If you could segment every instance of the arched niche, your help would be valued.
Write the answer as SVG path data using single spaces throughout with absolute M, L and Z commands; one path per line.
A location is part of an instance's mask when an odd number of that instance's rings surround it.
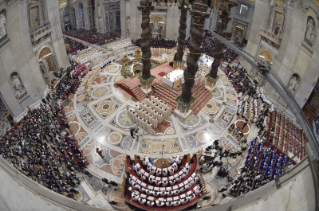
M 26 95 L 27 97 L 27 92 L 24 86 L 18 73 L 16 72 L 12 72 L 10 76 L 10 82 L 12 89 L 13 87 L 14 93 L 14 94 L 17 100 L 21 101 L 23 100 Z
M 162 15 L 151 15 L 150 19 L 150 23 L 152 31 L 152 35 L 155 36 L 160 35 L 160 36 L 165 38 L 166 36 L 166 28 L 167 22 L 166 18 Z
M 55 55 L 51 46 L 44 46 L 39 50 L 38 55 L 38 57 L 39 67 L 44 80 L 47 85 L 51 85 L 54 78 L 54 72 L 57 72 L 58 68 L 56 61 Z

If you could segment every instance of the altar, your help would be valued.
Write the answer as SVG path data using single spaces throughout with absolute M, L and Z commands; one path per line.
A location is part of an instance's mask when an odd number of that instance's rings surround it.
M 184 70 L 180 69 L 177 69 L 165 75 L 162 79 L 163 83 L 164 83 L 170 86 L 170 87 L 177 88 L 179 85 L 184 83 L 184 79 L 183 76 Z

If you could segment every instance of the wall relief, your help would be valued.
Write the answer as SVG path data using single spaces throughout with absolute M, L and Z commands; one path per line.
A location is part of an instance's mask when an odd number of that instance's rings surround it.
M 307 19 L 306 30 L 304 40 L 305 44 L 306 43 L 311 47 L 313 47 L 314 44 L 316 39 L 316 27 L 314 19 L 310 16 L 309 15 Z
M 22 83 L 20 78 L 17 72 L 13 72 L 10 77 L 11 85 L 15 92 L 15 95 L 16 99 L 21 100 L 27 93 L 25 88 Z
M 300 83 L 300 76 L 298 74 L 294 73 L 291 77 L 287 85 L 287 89 L 289 90 L 292 95 L 294 95 L 296 93 Z
M 6 28 L 6 17 L 4 12 L 1 12 L 0 15 L 0 39 L 4 37 L 5 37 L 6 33 L 7 35 Z

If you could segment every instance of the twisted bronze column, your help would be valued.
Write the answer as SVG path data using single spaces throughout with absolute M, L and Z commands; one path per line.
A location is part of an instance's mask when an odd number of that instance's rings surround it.
M 142 72 L 142 77 L 139 79 L 143 79 L 145 80 L 151 78 L 151 72 L 150 74 L 151 64 L 151 60 L 150 62 L 151 54 L 151 49 L 150 51 L 151 45 L 151 37 L 150 18 L 150 13 L 154 8 L 150 2 L 146 0 L 141 0 L 140 2 L 140 6 L 137 6 L 138 10 L 142 12 L 142 24 L 141 22 L 142 32 L 141 36 L 142 42 L 141 46 L 142 56 L 142 61 L 143 65 Z
M 214 62 L 212 63 L 210 73 L 209 72 L 208 76 L 215 79 L 217 78 L 218 68 L 220 66 L 221 60 L 224 54 L 223 50 L 224 46 L 225 45 L 221 42 L 217 40 L 216 41 L 215 51 L 213 55 L 214 59 Z M 229 14 L 225 9 L 220 16 L 221 20 L 222 20 L 221 25 L 218 31 L 218 35 L 219 34 L 222 36 L 224 36 L 224 31 L 226 28 L 230 19 Z
M 197 2 L 192 3 L 192 10 L 190 10 L 190 14 L 192 17 L 193 23 L 193 27 L 191 30 L 191 37 L 190 44 L 189 48 L 190 52 L 187 57 L 187 67 L 184 72 L 184 83 L 182 88 L 182 92 L 181 96 L 177 98 L 178 102 L 185 105 L 185 106 L 190 107 L 190 105 L 194 101 L 191 90 L 194 84 L 195 80 L 195 75 L 198 70 L 197 62 L 201 54 L 201 50 L 200 46 L 203 40 L 202 29 L 203 29 L 205 20 L 210 14 L 206 13 L 208 6 L 204 4 Z
M 183 51 L 185 47 L 186 41 L 185 43 L 186 34 L 186 30 L 187 26 L 186 22 L 187 18 L 187 12 L 189 8 L 187 4 L 184 3 L 184 1 L 180 4 L 179 8 L 181 11 L 180 19 L 179 34 L 178 40 L 177 53 L 177 61 L 182 61 L 183 59 Z

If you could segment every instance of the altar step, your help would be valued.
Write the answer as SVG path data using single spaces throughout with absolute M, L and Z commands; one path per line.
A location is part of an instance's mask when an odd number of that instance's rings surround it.
M 151 95 L 155 95 L 154 96 L 159 98 L 160 100 L 164 102 L 171 107 L 173 111 L 175 109 L 177 105 L 176 98 L 180 95 L 181 91 L 181 86 L 176 89 L 173 88 L 161 82 L 155 84 L 155 88 L 152 92 Z
M 197 115 L 202 109 L 209 101 L 213 96 L 205 87 L 205 82 L 201 81 L 196 85 L 196 86 L 192 88 L 192 94 L 195 98 L 196 99 L 194 105 L 193 103 L 192 108 L 194 115 Z
M 167 104 L 171 107 L 172 107 L 172 110 L 175 110 L 177 106 L 176 98 L 182 93 L 182 86 L 181 86 L 176 89 L 173 88 L 161 82 L 155 84 L 156 88 L 152 91 L 151 95 L 155 95 L 154 96 L 159 98 L 159 99 Z M 197 115 L 213 96 L 205 87 L 205 83 L 201 81 L 200 81 L 197 85 L 192 88 L 192 95 L 196 98 L 195 102 L 192 106 L 192 108 L 194 115 Z
M 140 87 L 141 86 L 138 86 L 134 88 L 133 87 L 132 91 L 136 97 L 137 100 L 139 101 L 143 100 L 146 96 L 145 94 Z

